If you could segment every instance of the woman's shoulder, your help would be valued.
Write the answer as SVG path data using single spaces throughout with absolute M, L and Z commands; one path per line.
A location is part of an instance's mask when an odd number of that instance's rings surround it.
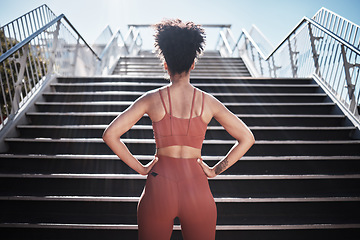
M 149 103 L 156 101 L 159 99 L 159 92 L 163 90 L 163 89 L 167 87 L 165 86 L 162 87 L 145 92 L 139 99 L 139 100 L 148 102 Z
M 196 88 L 196 90 L 200 92 L 200 93 L 204 95 L 204 101 L 209 104 L 212 104 L 221 103 L 213 94 L 206 92 L 200 89 Z
M 165 86 L 151 90 L 147 91 L 144 95 L 143 93 L 143 97 L 146 97 L 151 98 L 155 96 L 158 96 L 160 91 L 162 91 L 168 86 Z

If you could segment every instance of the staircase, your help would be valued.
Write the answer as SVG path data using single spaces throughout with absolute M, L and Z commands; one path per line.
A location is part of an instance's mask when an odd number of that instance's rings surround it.
M 217 240 L 249 239 L 358 239 L 360 235 L 360 146 L 359 133 L 313 79 L 284 79 L 252 78 L 240 58 L 221 58 L 215 53 L 207 53 L 200 59 L 192 76 L 192 83 L 197 87 L 212 94 L 221 101 L 250 127 L 257 141 L 244 158 L 218 177 L 209 180 L 218 210 Z M 74 77 L 57 79 L 35 104 L 35 110 L 29 110 L 26 115 L 30 124 L 17 126 L 19 137 L 5 139 L 10 148 L 8 153 L 0 154 L 0 234 L 8 239 L 137 239 L 136 211 L 137 202 L 145 183 L 145 177 L 136 174 L 114 155 L 101 139 L 102 132 L 115 117 L 144 92 L 167 84 L 159 60 L 149 53 L 141 57 L 127 57 L 120 60 L 113 76 L 88 78 Z M 144 164 L 153 158 L 155 147 L 150 119 L 146 115 L 122 138 L 129 148 Z M 209 125 L 203 148 L 203 158 L 210 165 L 214 165 L 231 147 L 234 141 L 214 119 Z M 182 239 L 178 220 L 176 219 L 172 239 Z

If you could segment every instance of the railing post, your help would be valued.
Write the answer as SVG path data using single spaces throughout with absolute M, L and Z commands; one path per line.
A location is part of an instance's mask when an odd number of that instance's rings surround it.
M 292 74 L 295 79 L 297 76 L 297 70 L 298 68 L 295 63 L 293 58 L 295 58 L 293 57 L 299 53 L 300 52 L 293 51 L 291 45 L 290 38 L 288 38 L 289 55 L 290 59 L 291 66 L 292 70 Z
M 60 19 L 57 23 L 56 28 L 54 32 L 52 32 L 53 36 L 53 41 L 52 48 L 50 56 L 49 66 L 48 70 L 47 75 L 53 71 L 53 67 L 55 62 L 56 54 L 56 52 L 58 41 L 59 32 L 60 28 L 61 21 Z
M 14 96 L 13 98 L 11 111 L 10 115 L 10 119 L 12 119 L 18 110 L 21 99 L 21 95 L 22 85 L 24 77 L 25 70 L 26 66 L 26 61 L 28 54 L 29 50 L 29 46 L 28 44 L 24 46 L 23 51 L 23 55 L 18 59 L 14 59 L 14 62 L 20 64 L 20 68 L 14 87 Z
M 277 78 L 276 70 L 281 68 L 282 67 L 277 67 L 275 64 L 274 56 L 272 55 L 271 57 L 273 68 L 274 73 L 274 77 Z
M 312 28 L 309 22 L 308 26 L 310 39 L 312 54 L 314 62 L 315 69 L 315 73 L 320 77 L 321 77 L 321 75 L 319 63 L 319 55 L 316 50 L 315 45 L 315 40 L 318 40 L 323 38 L 321 37 L 314 37 L 313 33 L 312 32 Z
M 76 46 L 74 55 L 73 64 L 73 75 L 75 75 L 76 71 L 77 60 L 78 54 L 80 43 L 80 37 L 78 37 Z
M 271 65 L 269 60 L 266 62 L 268 63 L 269 75 L 271 78 L 272 76 L 272 70 Z
M 252 56 L 252 60 L 255 64 L 255 57 L 253 52 L 253 48 L 254 48 L 251 43 L 251 42 L 247 40 L 247 44 L 248 42 L 250 46 L 251 58 Z
M 341 44 L 341 53 L 343 61 L 345 75 L 347 86 L 345 86 L 348 90 L 348 94 L 350 102 L 349 110 L 354 113 L 355 116 L 359 116 L 359 114 L 357 106 L 356 98 L 354 94 L 355 89 L 355 85 L 351 82 L 350 68 L 356 67 L 360 67 L 360 64 L 350 64 L 347 59 L 346 54 L 345 48 L 343 44 Z
M 262 59 L 260 53 L 258 53 L 259 66 L 260 66 L 261 75 L 264 76 L 262 64 L 261 59 Z

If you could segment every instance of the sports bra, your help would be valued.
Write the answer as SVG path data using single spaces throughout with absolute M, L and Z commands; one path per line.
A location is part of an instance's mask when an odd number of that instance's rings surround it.
M 202 120 L 202 115 L 204 107 L 204 93 L 202 93 L 202 107 L 200 116 L 192 118 L 196 89 L 194 91 L 191 108 L 190 117 L 189 119 L 184 118 L 180 118 L 172 116 L 172 108 L 171 104 L 170 91 L 169 86 L 167 89 L 168 95 L 170 112 L 168 112 L 162 95 L 162 91 L 159 90 L 160 97 L 165 111 L 165 115 L 161 120 L 156 122 L 152 122 L 153 130 L 157 149 L 159 148 L 178 145 L 183 146 L 187 146 L 199 149 L 201 149 L 207 128 L 207 124 Z

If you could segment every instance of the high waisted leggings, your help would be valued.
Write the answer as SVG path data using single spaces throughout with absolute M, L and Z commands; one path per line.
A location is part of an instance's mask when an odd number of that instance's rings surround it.
M 211 240 L 215 239 L 216 220 L 217 216 L 216 206 L 211 192 L 209 186 L 207 178 L 196 159 L 186 159 L 174 158 L 163 156 L 158 156 L 159 160 L 148 175 L 145 187 L 140 199 L 138 206 L 138 218 L 139 240 L 169 240 L 171 237 L 175 216 L 180 219 L 182 233 L 184 240 Z

